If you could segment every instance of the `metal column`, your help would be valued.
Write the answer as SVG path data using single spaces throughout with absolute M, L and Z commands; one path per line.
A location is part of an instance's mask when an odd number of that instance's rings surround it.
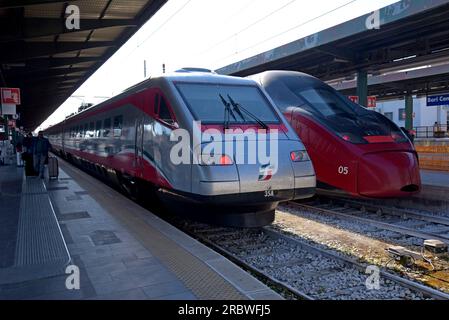
M 357 75 L 357 95 L 359 99 L 359 104 L 365 107 L 369 106 L 368 105 L 368 81 L 367 72 L 364 70 L 358 70 Z
M 411 94 L 407 94 L 405 98 L 405 114 L 406 112 L 405 128 L 408 130 L 412 130 L 413 128 L 413 97 Z

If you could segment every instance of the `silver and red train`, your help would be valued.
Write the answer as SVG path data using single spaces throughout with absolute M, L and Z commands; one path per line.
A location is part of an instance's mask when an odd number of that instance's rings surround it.
M 222 76 L 207 72 L 184 69 L 175 73 L 144 81 L 113 98 L 79 113 L 48 129 L 44 133 L 50 140 L 55 151 L 62 156 L 99 174 L 118 184 L 132 195 L 149 196 L 154 192 L 171 209 L 183 212 L 195 213 L 199 219 L 205 217 L 219 224 L 243 227 L 263 226 L 272 222 L 274 218 L 274 211 L 279 202 L 310 197 L 315 194 L 316 180 L 315 173 L 304 146 L 293 129 L 273 104 L 271 100 L 254 80 Z M 234 135 L 248 151 L 250 143 L 245 133 L 249 129 L 255 129 L 257 139 L 261 128 L 266 132 L 265 138 L 269 137 L 275 130 L 278 134 L 277 171 L 272 166 L 257 159 L 254 163 L 236 161 L 236 150 L 215 152 L 207 159 L 196 162 L 192 160 L 206 145 L 202 136 L 209 128 L 222 133 L 229 129 L 240 129 L 241 134 Z M 188 163 L 175 164 L 171 157 L 173 149 L 179 142 L 172 137 L 177 129 L 185 129 L 196 143 L 189 144 Z M 264 145 L 269 149 L 269 138 Z M 198 120 L 202 124 L 197 128 Z
M 397 125 L 379 113 L 362 107 L 354 103 L 320 80 L 304 73 L 288 71 L 269 71 L 249 77 L 258 82 L 270 96 L 304 143 L 311 158 L 316 172 L 319 192 L 344 195 L 353 197 L 384 198 L 410 196 L 420 191 L 421 185 L 418 156 L 411 141 Z

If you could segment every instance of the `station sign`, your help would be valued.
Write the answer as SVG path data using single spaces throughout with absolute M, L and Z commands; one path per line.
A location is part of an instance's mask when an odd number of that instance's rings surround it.
M 445 106 L 449 105 L 449 94 L 443 94 L 445 95 L 441 95 L 427 96 L 427 106 Z
M 0 115 L 13 115 L 13 117 L 16 113 L 16 105 L 14 104 L 1 104 L 0 107 Z
M 1 102 L 2 105 L 5 104 L 21 105 L 21 100 L 20 89 L 18 88 L 0 88 Z
M 368 99 L 368 106 L 366 107 L 371 108 L 376 108 L 377 106 L 377 97 L 375 96 L 369 96 Z
M 5 133 L 6 131 L 6 129 L 4 125 L 0 125 L 0 133 Z
M 375 96 L 368 96 L 368 108 L 376 108 L 377 106 L 377 97 Z M 359 102 L 359 97 L 357 96 L 348 96 L 349 99 L 353 102 L 358 104 Z

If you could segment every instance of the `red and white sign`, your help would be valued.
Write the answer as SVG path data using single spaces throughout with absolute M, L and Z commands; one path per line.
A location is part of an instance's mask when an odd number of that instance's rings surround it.
M 368 108 L 376 108 L 377 104 L 377 97 L 375 96 L 368 96 Z M 349 99 L 353 102 L 358 104 L 359 102 L 359 97 L 357 96 L 348 96 Z
M 4 104 L 9 104 L 20 105 L 21 103 L 20 89 L 18 88 L 0 88 L 1 92 L 1 103 Z
M 369 96 L 368 99 L 368 106 L 366 107 L 371 108 L 376 108 L 377 104 L 377 97 L 375 96 Z
M 357 103 L 358 103 L 359 99 L 359 97 L 357 96 L 348 96 L 348 97 L 352 102 Z

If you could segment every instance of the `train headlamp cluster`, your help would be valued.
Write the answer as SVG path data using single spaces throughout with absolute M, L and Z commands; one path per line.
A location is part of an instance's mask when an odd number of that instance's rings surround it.
M 310 161 L 310 158 L 307 152 L 308 151 L 303 150 L 301 151 L 293 151 L 290 153 L 290 157 L 293 162 L 301 162 Z
M 227 166 L 232 165 L 235 163 L 234 162 L 230 156 L 226 155 L 222 155 L 222 154 L 218 155 L 202 154 L 200 158 L 199 164 L 203 166 Z

